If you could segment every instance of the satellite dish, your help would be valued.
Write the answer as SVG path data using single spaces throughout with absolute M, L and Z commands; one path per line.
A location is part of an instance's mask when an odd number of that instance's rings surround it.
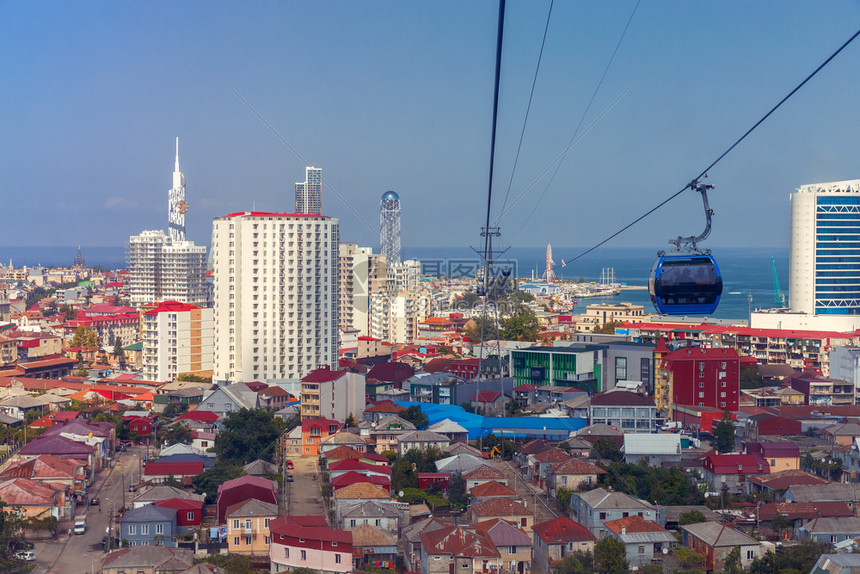
M 403 497 L 404 495 L 404 491 L 402 490 L 401 489 L 398 493 L 398 497 Z
M 662 552 L 663 552 L 664 555 L 668 554 L 669 551 L 668 548 L 663 548 Z

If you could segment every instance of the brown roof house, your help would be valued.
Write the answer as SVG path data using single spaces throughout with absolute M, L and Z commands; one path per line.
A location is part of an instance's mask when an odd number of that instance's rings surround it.
M 180 573 L 192 567 L 194 563 L 192 550 L 159 546 L 135 546 L 111 552 L 104 557 L 101 570 L 102 574 L 121 574 L 134 572 L 136 574 L 147 574 Z
M 512 573 L 529 571 L 532 558 L 532 537 L 523 530 L 501 519 L 497 518 L 476 523 L 472 525 L 475 530 L 484 532 L 488 535 L 501 554 L 502 568 Z
M 470 490 L 475 487 L 488 482 L 493 481 L 506 485 L 509 483 L 507 479 L 502 471 L 493 467 L 485 465 L 483 465 L 462 474 L 466 482 L 466 488 Z
M 498 570 L 501 565 L 501 554 L 488 534 L 483 531 L 461 526 L 451 525 L 420 534 L 421 545 L 420 550 L 420 572 L 427 574 L 448 574 L 452 571 L 461 574 L 474 574 L 488 572 L 492 569 Z
M 589 485 L 596 484 L 599 476 L 607 472 L 601 468 L 589 462 L 574 458 L 571 458 L 566 461 L 552 468 L 547 475 L 547 487 L 550 497 L 555 498 L 559 489 L 573 490 L 577 490 L 583 485 Z
M 729 553 L 737 546 L 740 550 L 741 565 L 745 569 L 749 568 L 753 560 L 763 554 L 761 542 L 727 525 L 714 522 L 704 522 L 681 526 L 682 536 L 682 545 L 706 557 L 705 566 L 706 571 L 721 571 L 724 566 L 724 562 Z
M 603 523 L 610 535 L 625 544 L 627 561 L 633 566 L 640 566 L 651 562 L 654 558 L 659 557 L 663 554 L 664 550 L 668 550 L 678 544 L 675 536 L 655 522 L 640 517 L 636 515 Z
M 530 534 L 532 530 L 534 515 L 531 509 L 527 508 L 523 502 L 510 498 L 490 498 L 478 503 L 474 504 L 469 507 L 469 514 L 472 522 L 476 522 L 499 518 L 517 526 Z
M 589 530 L 567 517 L 562 515 L 554 519 L 540 523 L 534 525 L 533 533 L 534 545 L 534 560 L 537 566 L 544 572 L 549 572 L 568 555 L 576 551 L 593 551 L 596 538 Z
M 379 501 L 390 500 L 390 495 L 385 489 L 367 482 L 358 482 L 339 489 L 334 492 L 334 508 L 337 515 L 341 516 L 344 510 L 349 507 L 371 500 Z
M 471 504 L 475 504 L 489 499 L 498 498 L 511 498 L 517 500 L 521 500 L 516 491 L 508 486 L 494 480 L 479 485 L 470 489 L 471 499 Z

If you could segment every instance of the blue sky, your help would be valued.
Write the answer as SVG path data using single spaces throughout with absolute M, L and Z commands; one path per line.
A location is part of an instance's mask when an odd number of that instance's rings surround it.
M 403 246 L 458 246 L 474 243 L 485 216 L 497 6 L 494 2 L 1 2 L 0 14 L 0 187 L 5 209 L 0 245 L 121 245 L 142 229 L 165 228 L 175 137 L 180 136 L 180 161 L 187 180 L 189 238 L 208 244 L 213 217 L 245 209 L 293 211 L 294 183 L 304 179 L 304 166 L 225 86 L 231 84 L 375 228 L 381 193 L 393 188 L 403 200 Z M 588 246 L 667 197 L 702 170 L 860 26 L 859 2 L 700 2 L 643 0 L 583 125 L 588 125 L 628 88 L 628 92 L 567 155 L 550 186 L 542 179 L 501 221 L 503 243 L 517 246 Z M 802 184 L 860 178 L 859 39 L 711 172 L 715 218 L 712 246 L 785 246 L 788 240 L 789 193 Z M 509 203 L 567 147 L 636 2 L 556 2 Z M 494 216 L 507 190 L 549 4 L 539 1 L 508 2 L 501 86 Z M 663 246 L 669 237 L 699 233 L 704 223 L 698 198 L 690 192 L 609 244 L 613 246 Z M 341 218 L 341 239 L 374 246 L 378 239 L 330 190 L 324 190 L 324 213 Z

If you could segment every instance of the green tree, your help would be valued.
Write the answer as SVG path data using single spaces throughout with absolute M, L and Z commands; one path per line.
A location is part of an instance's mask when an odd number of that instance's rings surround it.
M 253 574 L 260 571 L 254 568 L 250 557 L 233 554 L 208 554 L 205 559 L 195 560 L 195 563 L 205 562 L 222 568 L 226 574 Z M 308 571 L 300 574 L 314 574 L 313 570 L 306 568 L 297 568 L 292 570 L 293 574 L 297 573 L 300 569 Z
M 675 549 L 673 553 L 676 559 L 680 562 L 682 566 L 686 568 L 698 566 L 705 563 L 705 556 L 685 547 L 682 546 Z
M 770 551 L 761 557 L 754 559 L 748 570 L 750 574 L 765 574 L 795 572 L 801 574 L 810 572 L 821 554 L 831 552 L 832 548 L 829 543 L 821 543 L 808 540 L 792 546 L 784 546 L 778 554 Z
M 465 330 L 465 334 L 471 342 L 478 343 L 485 341 L 496 340 L 497 332 L 495 319 L 486 315 L 480 315 L 471 319 L 467 325 Z M 499 333 L 501 333 L 502 326 L 500 322 Z
M 723 572 L 726 574 L 743 574 L 744 570 L 741 564 L 741 555 L 739 546 L 735 546 L 725 558 Z
M 161 413 L 164 418 L 171 419 L 186 413 L 188 409 L 188 405 L 181 403 L 172 402 L 167 405 Z
M 780 535 L 784 532 L 793 529 L 793 521 L 787 516 L 783 514 L 777 514 L 771 522 L 770 525 L 771 529 L 778 533 Z
M 595 572 L 594 567 L 594 555 L 589 551 L 582 551 L 578 550 L 566 556 L 559 566 L 555 567 L 554 574 L 592 574 Z
M 99 347 L 97 333 L 89 326 L 82 325 L 77 327 L 74 333 L 71 343 L 72 348 L 82 346 L 92 349 L 98 349 Z
M 599 482 L 601 486 L 626 493 L 636 497 L 663 505 L 696 505 L 705 503 L 703 496 L 689 476 L 681 469 L 677 467 L 664 468 L 650 466 L 643 461 L 636 464 L 627 464 L 611 463 L 608 468 L 610 472 L 600 477 Z
M 767 385 L 760 375 L 757 366 L 749 365 L 742 365 L 740 369 L 740 389 L 755 389 Z
M 706 519 L 703 513 L 699 510 L 693 510 L 688 512 L 680 514 L 679 519 L 679 525 L 685 525 L 705 522 Z
M 177 376 L 176 380 L 184 382 L 198 382 L 206 384 L 212 384 L 212 377 L 203 377 L 189 373 L 182 373 Z
M 402 411 L 398 416 L 404 420 L 410 422 L 419 429 L 423 429 L 427 427 L 429 423 L 429 420 L 427 416 L 418 405 L 411 405 L 406 411 Z
M 607 536 L 595 544 L 594 549 L 594 560 L 595 572 L 602 574 L 626 574 L 630 572 L 630 568 L 626 558 L 626 548 L 624 543 L 617 539 L 611 536 Z
M 15 512 L 5 510 L 6 503 L 0 500 L 0 559 L 4 560 L 9 558 L 14 554 L 16 550 L 12 545 L 13 540 L 20 530 L 21 522 L 19 514 Z
M 113 354 L 117 361 L 121 370 L 124 370 L 126 367 L 126 359 L 122 341 L 120 336 L 116 336 L 113 343 L 114 345 L 114 349 Z
M 727 453 L 733 451 L 735 447 L 735 426 L 730 414 L 727 410 L 720 421 L 714 425 L 714 441 L 713 445 L 715 449 L 722 453 Z
M 183 421 L 179 421 L 161 429 L 157 435 L 157 446 L 165 445 L 182 444 L 190 445 L 193 441 L 193 436 L 189 427 Z
M 280 436 L 284 429 L 284 423 L 281 418 L 274 417 L 273 412 L 265 409 L 251 409 L 243 408 L 237 411 L 230 412 L 224 420 L 224 430 L 217 435 L 215 449 L 218 459 L 230 464 L 242 465 L 260 458 L 271 462 L 277 449 L 270 448 Z
M 352 413 L 350 413 L 345 422 L 345 428 L 355 428 L 357 424 L 355 418 Z
M 219 486 L 225 482 L 239 477 L 245 474 L 243 466 L 228 464 L 222 461 L 218 460 L 214 466 L 206 470 L 197 476 L 193 477 L 192 482 L 195 492 L 199 494 L 205 494 L 206 498 L 205 500 L 206 504 L 215 504 L 217 497 L 217 490 Z
M 592 450 L 600 459 L 612 462 L 620 462 L 623 458 L 623 454 L 614 441 L 605 437 L 597 438 L 592 445 Z
M 559 488 L 556 494 L 556 498 L 559 504 L 566 513 L 570 508 L 570 502 L 571 496 L 573 491 L 569 490 L 565 488 Z
M 539 323 L 534 311 L 523 305 L 518 305 L 512 315 L 504 319 L 501 334 L 502 339 L 512 341 L 518 340 L 525 341 L 534 341 L 538 339 Z
M 449 478 L 446 495 L 451 504 L 465 508 L 468 502 L 468 495 L 466 487 L 466 482 L 461 473 L 456 472 Z
M 622 327 L 624 323 L 621 321 L 609 321 L 595 328 L 593 332 L 597 334 L 615 334 L 615 328 Z

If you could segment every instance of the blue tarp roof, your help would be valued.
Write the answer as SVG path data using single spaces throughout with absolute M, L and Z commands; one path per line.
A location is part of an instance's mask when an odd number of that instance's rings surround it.
M 418 405 L 427 416 L 431 425 L 441 421 L 447 418 L 459 424 L 468 430 L 470 440 L 491 434 L 512 438 L 522 439 L 546 437 L 560 437 L 567 438 L 569 433 L 586 427 L 586 419 L 582 418 L 552 417 L 485 417 L 467 412 L 460 405 L 444 405 L 428 403 L 418 403 L 402 401 L 394 401 L 398 405 L 408 407 Z

